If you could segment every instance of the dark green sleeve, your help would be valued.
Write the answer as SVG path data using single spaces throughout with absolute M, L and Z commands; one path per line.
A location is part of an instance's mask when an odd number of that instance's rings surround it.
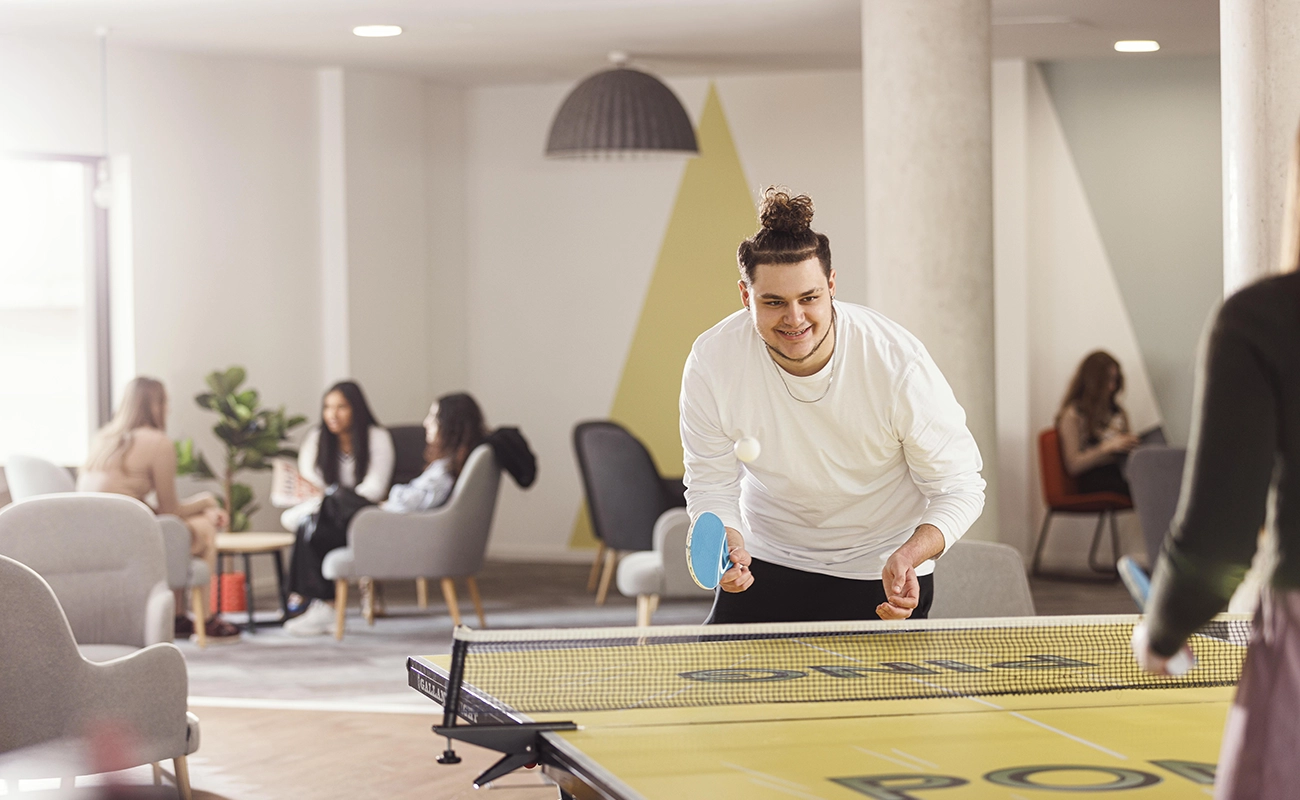
M 1147 610 L 1151 647 L 1164 656 L 1173 655 L 1191 633 L 1224 608 L 1249 567 L 1265 517 L 1267 496 L 1273 472 L 1277 439 L 1277 396 L 1269 365 L 1249 303 L 1255 293 L 1233 296 L 1220 310 L 1203 349 L 1194 404 L 1192 431 L 1179 505 L 1154 573 Z

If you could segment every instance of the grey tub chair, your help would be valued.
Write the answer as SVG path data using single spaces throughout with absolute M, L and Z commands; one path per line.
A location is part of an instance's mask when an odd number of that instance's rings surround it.
M 113 770 L 154 763 L 172 759 L 180 797 L 191 798 L 186 757 L 199 749 L 199 719 L 187 711 L 188 676 L 183 656 L 173 644 L 156 644 L 102 664 L 85 659 L 78 651 L 69 622 L 49 584 L 33 570 L 12 559 L 0 555 L 0 649 L 0 749 L 0 780 L 60 777 L 67 783 L 74 775 L 47 772 L 49 760 L 21 757 L 27 752 L 82 739 L 103 724 L 111 724 L 114 730 L 129 730 L 131 747 L 125 763 L 106 765 Z
M 706 601 L 713 597 L 713 591 L 702 589 L 692 580 L 687 563 L 686 542 L 691 520 L 685 508 L 671 508 L 660 515 L 653 527 L 653 550 L 629 553 L 617 564 L 616 585 L 621 595 L 637 597 L 637 626 L 648 626 L 661 598 L 691 599 Z
M 349 524 L 348 546 L 329 552 L 322 565 L 323 576 L 336 582 L 336 640 L 343 638 L 349 581 L 416 579 L 422 607 L 426 598 L 425 580 L 438 577 L 454 625 L 461 624 L 453 578 L 465 578 L 481 627 L 486 625 L 475 575 L 481 570 L 495 508 L 501 474 L 490 445 L 478 446 L 470 455 L 446 504 L 425 512 L 399 514 L 372 507 L 359 511 Z M 367 622 L 373 625 L 373 604 L 364 605 Z
M 205 560 L 191 556 L 191 535 L 183 520 L 173 515 L 159 515 L 157 519 L 163 538 L 166 557 L 167 582 L 172 591 L 190 591 L 190 610 L 195 619 L 195 636 L 197 646 L 201 649 L 206 648 L 205 622 L 207 615 L 203 602 L 202 588 L 210 581 L 211 571 Z
M 33 497 L 0 509 L 0 553 L 28 566 L 48 582 L 57 597 L 83 655 L 93 661 L 107 661 L 153 644 L 172 641 L 174 629 L 174 599 L 168 586 L 164 548 L 157 518 L 145 504 L 124 495 L 67 493 Z
M 1005 544 L 962 539 L 958 541 L 937 561 L 934 576 L 935 595 L 929 615 L 933 619 L 1035 616 L 1035 610 L 1022 558 L 1015 548 Z

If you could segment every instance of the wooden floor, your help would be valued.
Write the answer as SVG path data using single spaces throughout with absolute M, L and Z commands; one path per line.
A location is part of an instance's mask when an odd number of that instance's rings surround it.
M 431 715 L 216 708 L 196 709 L 202 716 L 203 738 L 201 750 L 189 759 L 196 797 L 208 800 L 258 800 L 274 798 L 407 798 L 425 800 L 474 797 L 471 779 L 497 759 L 496 754 L 464 744 L 456 748 L 464 762 L 451 768 L 435 763 L 444 743 L 431 734 L 429 727 L 441 718 Z M 558 793 L 537 775 L 524 773 L 494 787 L 500 800 L 554 800 Z M 202 791 L 208 785 L 216 791 Z

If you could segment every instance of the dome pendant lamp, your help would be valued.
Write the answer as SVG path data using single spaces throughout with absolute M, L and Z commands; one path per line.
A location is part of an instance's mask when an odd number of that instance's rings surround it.
M 563 101 L 551 125 L 545 156 L 552 158 L 623 158 L 657 154 L 698 155 L 699 151 L 694 131 L 686 111 L 671 89 L 652 75 L 624 66 L 627 56 L 616 52 L 609 55 L 617 67 L 590 76 L 577 85 Z

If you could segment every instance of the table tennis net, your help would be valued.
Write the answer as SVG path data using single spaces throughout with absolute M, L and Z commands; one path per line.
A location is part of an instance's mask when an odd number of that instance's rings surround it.
M 986 620 L 926 620 L 895 623 L 828 623 L 529 631 L 457 631 L 450 682 L 459 680 L 467 703 L 477 694 L 507 712 L 559 712 L 740 704 L 903 699 L 1234 685 L 1242 669 L 1250 623 L 1245 615 L 1222 615 L 1203 627 L 1190 641 L 1198 664 L 1181 678 L 1156 677 L 1137 667 L 1129 642 L 1137 617 L 1050 617 Z

